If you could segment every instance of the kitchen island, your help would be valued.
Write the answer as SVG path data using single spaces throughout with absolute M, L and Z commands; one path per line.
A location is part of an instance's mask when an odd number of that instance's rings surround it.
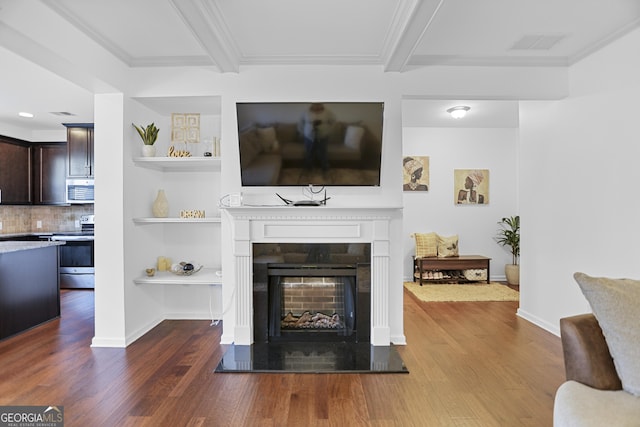
M 0 339 L 6 338 L 60 316 L 60 303 L 58 265 L 58 246 L 65 242 L 35 241 L 0 241 Z

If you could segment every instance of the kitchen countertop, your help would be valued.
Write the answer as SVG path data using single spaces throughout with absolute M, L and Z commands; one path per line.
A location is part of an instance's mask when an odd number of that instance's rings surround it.
M 81 231 L 80 229 L 74 229 L 72 230 L 64 230 L 44 231 L 30 232 L 10 233 L 0 234 L 0 238 L 10 238 L 25 237 L 50 236 L 54 234 L 60 234 L 75 233 Z
M 0 254 L 21 251 L 25 250 L 36 249 L 53 246 L 57 246 L 65 244 L 65 242 L 55 241 L 8 241 L 6 242 L 0 242 Z

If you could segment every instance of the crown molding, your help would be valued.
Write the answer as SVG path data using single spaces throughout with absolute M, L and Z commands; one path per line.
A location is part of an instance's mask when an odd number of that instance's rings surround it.
M 416 66 L 433 66 L 437 65 L 444 66 L 478 66 L 501 67 L 565 67 L 569 65 L 569 60 L 565 57 L 547 57 L 525 56 L 512 57 L 504 56 L 459 56 L 437 55 L 416 55 L 411 58 L 407 65 Z

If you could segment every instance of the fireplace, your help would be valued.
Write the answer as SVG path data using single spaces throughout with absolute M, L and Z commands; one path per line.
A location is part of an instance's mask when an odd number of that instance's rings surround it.
M 308 252 L 302 251 L 291 254 L 286 258 L 275 250 L 265 253 L 255 252 L 256 244 L 270 245 L 274 248 L 282 244 L 366 244 L 370 251 L 367 260 L 369 264 L 365 270 L 358 262 L 356 276 L 357 292 L 368 291 L 368 310 L 369 344 L 373 346 L 388 346 L 392 343 L 405 344 L 406 340 L 402 331 L 402 294 L 400 253 L 401 249 L 400 240 L 390 238 L 401 231 L 402 207 L 373 207 L 369 206 L 349 207 L 331 205 L 313 208 L 282 206 L 241 206 L 222 209 L 223 231 L 231 240 L 232 244 L 229 251 L 222 254 L 226 280 L 223 289 L 223 334 L 221 340 L 222 344 L 251 345 L 255 340 L 255 316 L 259 316 L 264 305 L 256 303 L 254 291 L 266 293 L 268 286 L 267 266 L 271 263 L 288 263 L 305 264 Z M 352 264 L 347 254 L 337 255 L 328 264 Z M 363 313 L 363 305 L 359 304 L 357 312 Z M 258 275 L 264 275 L 261 279 L 255 282 Z M 356 327 L 360 331 L 361 322 Z
M 370 245 L 361 243 L 339 244 L 283 244 L 254 244 L 253 306 L 254 310 L 254 342 L 258 343 L 287 341 L 294 342 L 319 342 L 324 341 L 347 342 L 370 342 Z

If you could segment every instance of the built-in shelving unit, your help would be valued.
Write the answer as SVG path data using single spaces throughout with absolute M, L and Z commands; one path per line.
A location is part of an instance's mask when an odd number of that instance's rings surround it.
M 153 277 L 144 276 L 139 277 L 133 280 L 137 284 L 168 285 L 222 285 L 222 277 L 220 273 L 220 268 L 202 268 L 200 271 L 190 276 L 183 276 L 174 274 L 170 272 L 156 272 Z
M 164 171 L 179 171 L 202 172 L 220 171 L 221 157 L 137 157 L 132 160 L 137 166 Z
M 141 217 L 139 218 L 133 218 L 134 223 L 139 224 L 148 224 L 171 223 L 177 223 L 175 224 L 184 223 L 221 223 L 221 217 L 189 218 L 183 218 L 177 217 L 167 218 L 145 217 Z
M 136 166 L 158 171 L 164 174 L 170 181 L 172 172 L 220 172 L 221 157 L 137 157 L 132 160 Z M 157 272 L 153 277 L 141 276 L 133 280 L 135 284 L 167 285 L 222 285 L 222 280 L 219 267 L 204 266 L 202 270 L 191 276 L 183 276 L 174 274 L 170 272 Z M 207 224 L 221 224 L 220 215 L 202 218 L 192 218 L 170 217 L 165 218 L 147 217 L 132 217 L 134 224 L 139 225 L 157 224 L 180 227 L 181 225 L 192 224 L 196 226 Z

